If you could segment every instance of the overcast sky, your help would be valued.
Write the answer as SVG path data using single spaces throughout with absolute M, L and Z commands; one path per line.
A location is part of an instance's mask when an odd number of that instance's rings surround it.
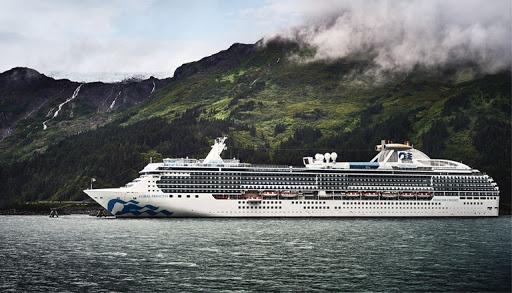
M 224 49 L 236 42 L 253 43 L 263 37 L 278 34 L 290 37 L 298 37 L 319 48 L 317 58 L 334 58 L 346 55 L 352 51 L 373 46 L 381 48 L 378 57 L 383 66 L 395 67 L 418 62 L 444 62 L 456 55 L 482 59 L 486 63 L 494 62 L 500 67 L 510 56 L 510 0 L 485 1 L 481 0 L 433 0 L 397 1 L 375 0 L 362 1 L 330 0 L 189 0 L 183 1 L 161 0 L 38 0 L 0 0 L 0 72 L 16 66 L 26 66 L 54 76 L 83 80 L 111 80 L 120 78 L 118 74 L 142 72 L 155 74 L 160 77 L 171 76 L 175 68 L 184 63 L 196 60 Z M 404 56 L 407 60 L 396 60 Z
M 186 62 L 196 60 L 226 48 L 234 42 L 254 43 L 265 35 L 294 24 L 299 16 L 288 9 L 280 14 L 278 5 L 268 1 L 260 0 L 241 1 L 193 0 L 180 1 L 158 0 L 111 1 L 107 0 L 35 0 L 0 0 L 0 72 L 16 66 L 27 66 L 42 72 L 62 76 L 110 79 L 100 73 L 146 72 L 157 73 L 161 76 L 170 76 L 176 67 Z

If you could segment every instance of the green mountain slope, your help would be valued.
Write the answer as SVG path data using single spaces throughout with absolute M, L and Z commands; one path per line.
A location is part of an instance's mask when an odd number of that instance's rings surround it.
M 470 65 L 446 68 L 419 68 L 407 73 L 376 72 L 368 55 L 350 56 L 341 60 L 303 62 L 304 58 L 311 55 L 311 50 L 290 42 L 272 41 L 265 46 L 236 44 L 227 50 L 177 69 L 175 76 L 165 87 L 156 92 L 151 99 L 123 110 L 106 126 L 70 137 L 55 144 L 49 144 L 44 153 L 33 153 L 29 147 L 24 147 L 23 160 L 4 162 L 0 176 L 4 185 L 0 205 L 7 206 L 14 202 L 50 198 L 61 199 L 86 197 L 80 190 L 87 185 L 90 177 L 97 177 L 99 186 L 118 186 L 133 178 L 150 157 L 171 156 L 205 156 L 213 137 L 225 134 L 230 137 L 227 156 L 235 156 L 250 162 L 300 165 L 302 156 L 321 151 L 337 151 L 344 160 L 369 160 L 374 154 L 373 147 L 382 139 L 409 140 L 432 157 L 458 160 L 488 173 L 496 179 L 502 191 L 502 212 L 510 210 L 511 86 L 511 73 L 482 74 Z M 5 149 L 18 148 L 22 142 L 11 139 Z

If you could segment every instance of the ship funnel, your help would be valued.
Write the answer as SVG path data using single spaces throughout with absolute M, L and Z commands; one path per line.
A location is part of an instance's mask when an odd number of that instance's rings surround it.
M 329 163 L 331 158 L 331 157 L 330 153 L 325 153 L 324 156 L 326 162 Z
M 337 156 L 338 156 L 336 152 L 332 152 L 330 155 L 332 159 L 333 162 L 335 162 L 337 158 Z
M 223 163 L 223 161 L 220 155 L 221 155 L 222 151 L 226 149 L 225 140 L 226 142 L 227 137 L 220 137 L 215 139 L 215 142 L 207 156 L 204 160 L 203 162 L 206 163 Z

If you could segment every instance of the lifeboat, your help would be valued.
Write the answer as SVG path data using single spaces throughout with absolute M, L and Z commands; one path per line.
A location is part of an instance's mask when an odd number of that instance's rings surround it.
M 346 192 L 344 196 L 348 198 L 359 198 L 361 194 L 358 192 Z
M 380 193 L 376 192 L 365 192 L 363 195 L 363 197 L 368 198 L 378 198 L 380 195 Z
M 422 193 L 418 193 L 417 195 L 417 198 L 426 199 L 430 199 L 432 197 L 432 193 L 426 192 Z
M 281 197 L 286 198 L 292 198 L 297 197 L 297 193 L 296 192 L 288 191 L 282 191 L 280 194 Z
M 414 199 L 416 196 L 416 194 L 411 192 L 407 192 L 400 194 L 400 198 L 409 199 Z
M 263 200 L 262 199 L 261 197 L 251 197 L 246 199 L 248 203 L 259 203 Z
M 276 197 L 278 196 L 278 192 L 276 191 L 264 191 L 260 194 L 264 197 Z
M 383 193 L 382 193 L 381 197 L 385 199 L 395 199 L 399 196 L 395 193 L 385 192 Z

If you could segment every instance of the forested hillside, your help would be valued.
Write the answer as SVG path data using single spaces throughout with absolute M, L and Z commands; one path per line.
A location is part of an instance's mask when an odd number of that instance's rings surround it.
M 228 151 L 223 155 L 257 163 L 301 164 L 301 157 L 320 151 L 337 151 L 342 160 L 370 160 L 374 154 L 374 147 L 381 139 L 408 140 L 433 158 L 445 158 L 463 162 L 489 174 L 498 182 L 502 195 L 502 213 L 510 210 L 511 162 L 511 75 L 510 71 L 485 74 L 471 64 L 429 68 L 419 67 L 407 72 L 387 72 L 378 70 L 365 53 L 327 61 L 308 61 L 314 49 L 289 41 L 276 40 L 263 44 L 236 44 L 224 51 L 178 68 L 174 76 L 147 99 L 121 107 L 102 124 L 73 133 L 58 133 L 66 139 L 51 140 L 40 126 L 46 115 L 35 115 L 20 121 L 12 134 L 0 143 L 2 155 L 0 207 L 6 207 L 14 203 L 44 199 L 82 199 L 86 197 L 81 191 L 94 176 L 98 187 L 119 186 L 134 178 L 150 157 L 205 156 L 213 138 L 220 135 L 229 135 Z M 60 125 L 73 124 L 75 117 L 61 117 Z

